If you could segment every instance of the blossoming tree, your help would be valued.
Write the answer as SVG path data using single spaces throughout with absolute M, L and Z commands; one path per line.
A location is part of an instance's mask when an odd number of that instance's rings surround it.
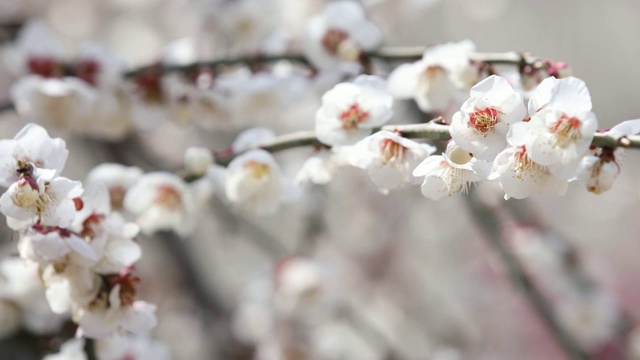
M 522 358 L 625 359 L 640 357 L 640 331 L 616 294 L 591 276 L 575 243 L 546 225 L 522 199 L 561 197 L 573 186 L 598 195 L 611 190 L 621 172 L 624 149 L 640 149 L 640 120 L 623 119 L 608 130 L 600 127 L 587 84 L 566 63 L 514 52 L 483 53 L 470 40 L 415 47 L 384 46 L 384 32 L 368 14 L 380 1 L 335 0 L 320 3 L 301 26 L 302 36 L 272 19 L 272 3 L 258 0 L 218 1 L 185 1 L 184 14 L 199 20 L 195 34 L 148 50 L 158 39 L 143 36 L 138 57 L 128 58 L 100 38 L 71 41 L 85 23 L 79 20 L 65 33 L 59 11 L 117 12 L 130 31 L 138 26 L 126 5 L 68 1 L 46 6 L 47 18 L 27 11 L 16 32 L 7 24 L 3 53 L 6 72 L 12 75 L 8 102 L 1 108 L 18 131 L 0 140 L 0 212 L 4 215 L 7 249 L 0 261 L 0 334 L 7 349 L 2 358 L 87 359 L 160 359 L 177 358 L 250 359 L 434 359 L 505 358 L 482 350 L 483 336 L 473 321 L 461 321 L 470 311 L 451 295 L 473 291 L 473 298 L 496 296 L 496 272 L 522 294 L 517 301 L 528 305 L 525 315 L 502 314 L 512 331 L 534 339 Z M 452 260 L 421 257 L 423 248 L 403 236 L 411 226 L 419 226 L 421 235 L 437 239 L 419 210 L 443 222 L 458 218 L 454 203 L 464 202 L 476 225 L 452 223 L 456 236 L 470 243 L 477 237 L 489 240 L 479 265 L 464 264 L 475 277 L 445 270 Z M 226 264 L 214 275 L 197 266 L 198 258 Z M 433 1 L 398 1 L 409 9 L 436 6 Z M 190 316 L 165 309 L 189 301 Z M 245 240 L 253 241 L 253 251 L 232 248 Z M 64 176 L 70 164 L 83 181 Z M 80 165 L 80 156 L 91 157 L 92 169 Z M 226 246 L 201 247 L 220 238 Z M 379 201 L 397 198 L 396 204 L 379 205 Z M 456 280 L 471 287 L 453 290 Z M 174 332 L 153 332 L 158 324 Z M 338 231 L 329 231 L 331 221 L 338 221 Z M 164 244 L 164 254 L 158 255 L 157 242 Z M 492 323 L 476 314 L 478 323 Z M 423 262 L 433 273 L 424 275 Z

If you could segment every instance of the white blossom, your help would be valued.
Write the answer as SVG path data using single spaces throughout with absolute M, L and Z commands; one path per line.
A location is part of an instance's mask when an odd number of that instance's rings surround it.
M 362 53 L 374 50 L 382 42 L 381 34 L 378 28 L 368 20 L 364 11 L 357 1 L 343 0 L 330 2 L 322 14 L 310 19 L 305 34 L 305 54 L 314 65 L 322 70 L 332 70 L 353 73 L 357 72 L 359 68 L 358 61 Z
M 205 174 L 214 161 L 213 154 L 211 150 L 205 147 L 189 147 L 185 153 L 184 159 L 185 169 L 189 174 L 199 176 Z
M 456 89 L 462 89 L 466 90 L 477 82 L 479 71 L 472 65 L 469 56 L 475 50 L 475 46 L 471 41 L 467 40 L 456 43 L 450 43 L 433 46 L 426 50 L 422 59 L 414 63 L 401 65 L 392 71 L 389 77 L 389 87 L 393 96 L 400 99 L 414 99 L 422 111 L 429 112 L 441 112 L 447 109 L 454 97 Z
M 76 208 L 73 199 L 78 197 L 83 193 L 82 185 L 78 182 L 61 177 L 49 178 L 42 175 L 36 183 L 30 176 L 23 176 L 19 181 L 10 186 L 8 190 L 0 197 L 0 210 L 7 218 L 7 223 L 13 230 L 23 230 L 38 222 L 42 225 L 65 228 L 69 226 L 74 219 Z
M 522 96 L 513 89 L 504 78 L 493 75 L 474 86 L 470 92 L 471 97 L 462 106 L 460 110 L 453 116 L 450 129 L 451 136 L 458 146 L 470 153 L 479 160 L 492 161 L 500 151 L 507 147 L 506 136 L 511 125 L 523 120 L 527 113 L 523 103 Z
M 127 166 L 115 163 L 102 163 L 94 168 L 89 172 L 85 181 L 85 186 L 89 189 L 93 189 L 97 187 L 106 186 L 110 197 L 110 206 L 112 210 L 117 211 L 122 210 L 124 198 L 130 187 L 142 176 L 143 172 L 140 168 L 132 166 Z
M 315 155 L 311 156 L 306 160 L 297 174 L 295 180 L 296 184 L 306 184 L 310 183 L 317 184 L 328 184 L 334 177 L 337 173 L 339 167 L 344 165 L 344 160 L 337 154 L 331 151 L 323 151 Z
M 128 294 L 123 293 L 121 285 L 117 283 L 110 292 L 108 297 L 108 301 L 99 301 L 84 308 L 77 310 L 75 315 L 79 322 L 79 332 L 84 336 L 92 338 L 102 338 L 111 334 L 120 329 L 126 330 L 136 334 L 145 334 L 156 325 L 157 321 L 155 315 L 155 306 L 143 301 L 133 301 L 131 304 L 126 302 Z
M 427 144 L 420 144 L 388 131 L 380 131 L 371 135 L 352 146 L 337 147 L 334 151 L 349 164 L 368 171 L 369 176 L 374 184 L 385 194 L 406 182 L 416 181 L 412 174 L 413 169 L 428 156 L 435 152 L 435 147 Z
M 51 138 L 43 127 L 30 123 L 23 127 L 21 131 L 12 139 L 6 139 L 0 140 L 0 186 L 8 187 L 19 180 L 19 170 L 23 171 L 28 170 L 29 165 L 36 168 L 48 170 L 52 170 L 54 175 L 58 175 L 65 165 L 68 155 L 65 142 L 59 138 Z
M 225 187 L 226 198 L 236 206 L 263 214 L 272 213 L 278 208 L 281 203 L 290 201 L 298 196 L 298 188 L 281 174 L 280 168 L 271 154 L 263 150 L 251 150 L 233 159 L 227 169 Z
M 489 175 L 490 164 L 476 159 L 470 154 L 458 146 L 454 141 L 450 141 L 445 152 L 441 155 L 432 155 L 423 160 L 413 171 L 413 175 L 417 177 L 424 177 L 421 187 L 422 195 L 435 201 L 446 195 L 452 195 L 459 192 L 467 192 L 471 183 L 485 179 Z
M 369 135 L 373 128 L 382 125 L 392 118 L 393 113 L 392 108 L 393 100 L 386 87 L 386 83 L 378 77 L 362 75 L 355 79 L 354 83 L 342 83 L 337 85 L 322 97 L 322 107 L 316 112 L 315 121 L 316 135 L 320 141 L 328 145 L 351 145 Z
M 173 230 L 183 236 L 189 234 L 194 228 L 197 218 L 197 206 L 190 190 L 185 182 L 177 176 L 167 172 L 155 172 L 142 175 L 127 192 L 123 202 L 125 210 L 137 216 L 136 221 L 144 234 L 151 234 L 160 230 Z
M 592 106 L 589 93 L 584 82 L 576 78 L 570 77 L 561 80 L 545 79 L 533 95 L 529 105 L 531 121 L 518 123 L 511 127 L 508 137 L 510 143 L 526 146 L 529 157 L 538 164 L 548 167 L 549 171 L 562 178 L 569 179 L 574 177 L 580 160 L 587 152 L 592 141 L 598 125 L 597 119 L 591 110 Z

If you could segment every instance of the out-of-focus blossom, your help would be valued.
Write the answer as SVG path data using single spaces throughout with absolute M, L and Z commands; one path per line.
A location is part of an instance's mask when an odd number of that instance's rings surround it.
M 467 40 L 457 43 L 449 43 L 430 47 L 424 54 L 422 59 L 412 64 L 404 64 L 393 70 L 389 77 L 389 87 L 393 96 L 400 99 L 414 99 L 422 111 L 427 112 L 441 112 L 447 109 L 454 97 L 456 89 L 467 90 L 477 82 L 479 77 L 479 71 L 470 61 L 469 54 L 475 51 L 475 46 L 471 41 Z
M 304 163 L 296 176 L 295 180 L 297 184 L 306 184 L 310 183 L 317 184 L 328 184 L 334 177 L 337 173 L 339 167 L 344 165 L 344 160 L 334 152 L 330 151 L 323 151 L 308 158 Z
M 177 176 L 166 172 L 156 172 L 142 175 L 131 187 L 126 193 L 123 203 L 125 209 L 137 217 L 137 223 L 144 234 L 151 234 L 159 230 L 173 230 L 183 236 L 188 234 L 192 231 L 197 220 L 197 207 L 190 190 L 185 182 Z
M 73 338 L 63 343 L 59 352 L 57 353 L 48 355 L 43 358 L 43 360 L 89 360 L 84 349 L 84 344 L 85 340 L 78 338 Z
M 188 174 L 198 176 L 204 175 L 212 164 L 213 164 L 214 160 L 213 154 L 211 150 L 205 147 L 189 147 L 185 153 L 184 160 L 185 169 Z
M 281 203 L 290 201 L 297 197 L 299 189 L 290 181 L 283 176 L 279 167 L 270 153 L 263 150 L 251 150 L 237 157 L 229 164 L 226 174 L 225 191 L 227 199 L 237 207 L 264 214 L 273 213 Z
M 380 32 L 376 26 L 368 20 L 364 11 L 357 1 L 342 0 L 329 3 L 322 14 L 310 19 L 305 34 L 305 54 L 314 65 L 322 70 L 330 70 L 354 73 L 360 68 L 358 61 L 364 52 L 371 51 L 378 47 L 382 40 Z
M 85 183 L 86 189 L 92 189 L 98 187 L 105 186 L 108 191 L 110 199 L 110 206 L 113 211 L 122 211 L 124 198 L 130 187 L 144 174 L 140 168 L 132 166 L 127 166 L 115 163 L 104 163 L 94 167 L 88 174 Z

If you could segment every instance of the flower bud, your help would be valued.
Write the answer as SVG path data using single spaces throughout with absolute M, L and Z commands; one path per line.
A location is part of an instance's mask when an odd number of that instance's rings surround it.
M 196 175 L 203 175 L 213 163 L 214 161 L 213 155 L 209 149 L 202 147 L 189 147 L 186 152 L 184 159 L 185 167 L 189 174 Z

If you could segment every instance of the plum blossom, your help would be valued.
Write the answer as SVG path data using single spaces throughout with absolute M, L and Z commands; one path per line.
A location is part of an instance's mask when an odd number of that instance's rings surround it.
M 106 281 L 110 289 L 108 294 L 102 293 L 91 303 L 74 311 L 74 316 L 79 322 L 79 334 L 92 338 L 103 338 L 113 333 L 119 329 L 123 329 L 136 334 L 145 334 L 156 325 L 155 306 L 143 301 L 135 300 L 136 294 L 135 286 L 140 280 L 127 272 L 119 274 L 106 276 Z
M 480 161 L 457 145 L 454 141 L 450 141 L 445 152 L 441 155 L 432 155 L 423 160 L 413 171 L 413 176 L 418 177 L 425 177 L 421 186 L 422 194 L 429 199 L 436 200 L 446 195 L 450 195 L 460 192 L 467 192 L 470 183 L 482 180 L 488 176 L 491 164 L 486 162 Z
M 527 113 L 523 103 L 522 96 L 513 89 L 504 78 L 493 75 L 474 86 L 470 92 L 471 97 L 462 106 L 460 110 L 453 116 L 450 129 L 453 140 L 464 150 L 471 153 L 479 160 L 492 161 L 507 145 L 506 136 L 511 125 L 521 121 L 525 118 Z
M 378 47 L 382 39 L 379 29 L 367 19 L 364 10 L 357 1 L 342 0 L 329 3 L 322 14 L 310 19 L 305 34 L 305 54 L 314 65 L 322 70 L 332 70 L 351 73 L 357 72 L 360 68 L 358 61 L 361 55 L 365 52 L 371 51 Z
M 184 160 L 185 169 L 188 174 L 196 176 L 201 176 L 206 173 L 209 168 L 214 162 L 214 158 L 213 154 L 211 150 L 205 147 L 189 147 L 185 153 Z
M 227 168 L 225 186 L 225 191 L 227 199 L 236 206 L 263 214 L 272 213 L 278 208 L 280 204 L 294 199 L 298 194 L 298 188 L 288 179 L 283 176 L 279 167 L 272 155 L 266 151 L 258 149 L 249 151 L 233 159 Z
M 98 256 L 90 244 L 76 234 L 68 230 L 55 227 L 44 226 L 37 224 L 30 228 L 21 236 L 20 243 L 21 248 L 29 247 L 32 251 L 30 259 L 39 262 L 51 262 L 57 260 L 70 253 L 74 252 L 80 256 L 92 262 L 98 261 Z M 27 245 L 24 243 L 31 243 Z
M 42 169 L 53 171 L 53 176 L 58 175 L 65 165 L 68 155 L 65 142 L 59 138 L 51 138 L 43 127 L 29 122 L 13 139 L 6 139 L 0 140 L 0 186 L 8 187 L 19 180 L 20 174 L 29 171 L 33 172 L 33 168 Z
M 122 210 L 124 198 L 130 187 L 142 176 L 143 172 L 140 168 L 132 166 L 127 166 L 115 163 L 103 163 L 92 169 L 87 176 L 85 183 L 87 189 L 93 189 L 97 187 L 106 186 L 109 194 L 111 210 L 118 211 Z
M 508 136 L 510 143 L 526 146 L 529 157 L 535 162 L 548 168 L 550 172 L 564 179 L 570 179 L 574 177 L 579 163 L 588 150 L 598 126 L 597 119 L 591 110 L 592 106 L 589 92 L 584 82 L 576 78 L 571 77 L 559 80 L 552 78 L 545 79 L 532 96 L 529 106 L 530 121 L 512 125 Z
M 321 151 L 319 153 L 309 157 L 304 163 L 296 176 L 295 181 L 298 185 L 311 183 L 316 184 L 328 184 L 334 177 L 337 173 L 339 167 L 344 165 L 344 161 L 337 153 L 330 151 Z
M 415 167 L 423 160 L 435 151 L 435 147 L 427 144 L 420 144 L 389 131 L 380 131 L 360 141 L 352 146 L 337 147 L 334 151 L 348 163 L 353 166 L 367 170 L 372 182 L 379 188 L 381 192 L 386 193 L 406 182 L 417 180 L 410 175 Z
M 470 62 L 470 54 L 475 50 L 475 46 L 469 39 L 456 43 L 448 43 L 431 47 L 425 51 L 422 59 L 414 63 L 401 65 L 392 71 L 389 77 L 389 85 L 392 95 L 399 99 L 414 99 L 422 111 L 429 112 L 442 112 L 448 108 L 454 97 L 456 89 L 462 89 L 467 90 L 477 82 L 479 75 L 479 70 Z
M 554 175 L 545 167 L 533 161 L 530 157 L 525 145 L 518 146 L 510 147 L 501 152 L 496 158 L 493 163 L 492 173 L 489 177 L 490 180 L 498 180 L 502 189 L 505 193 L 505 199 L 511 198 L 522 199 L 534 195 L 545 195 L 549 194 L 564 195 L 567 189 L 568 185 L 567 181 Z
M 375 76 L 361 75 L 351 83 L 340 83 L 322 96 L 322 105 L 316 113 L 315 120 L 316 135 L 320 141 L 328 145 L 351 145 L 369 135 L 373 128 L 382 125 L 392 118 L 393 112 L 392 108 L 393 99 L 387 90 L 385 81 Z
M 173 230 L 183 236 L 189 234 L 194 228 L 197 215 L 197 206 L 190 190 L 181 178 L 168 172 L 155 172 L 142 175 L 138 180 L 127 192 L 123 202 L 124 209 L 138 217 L 136 221 L 144 234 L 151 234 L 160 230 Z
M 37 181 L 27 174 L 23 174 L 20 180 L 10 186 L 8 190 L 0 197 L 0 210 L 6 217 L 8 226 L 15 230 L 23 230 L 37 223 L 47 226 L 67 228 L 75 218 L 76 206 L 73 199 L 77 198 L 83 193 L 82 183 L 61 177 L 50 178 L 51 173 L 39 177 Z
M 599 194 L 609 190 L 619 174 L 621 169 L 621 163 L 624 153 L 624 149 L 620 147 L 613 149 L 608 147 L 596 148 L 591 147 L 590 154 L 583 157 L 581 160 L 576 173 L 576 178 L 581 181 L 591 193 Z M 617 125 L 607 131 L 603 132 L 604 135 L 613 136 L 619 138 L 640 133 L 640 120 L 628 120 Z
M 26 262 L 22 259 L 17 257 L 8 257 L 0 260 L 0 309 L 0 318 L 2 318 L 0 329 L 0 337 L 9 330 L 12 321 L 16 321 L 17 325 L 35 334 L 48 334 L 58 331 L 66 317 L 53 313 L 45 298 L 45 288 L 39 273 L 39 266 L 33 262 Z

